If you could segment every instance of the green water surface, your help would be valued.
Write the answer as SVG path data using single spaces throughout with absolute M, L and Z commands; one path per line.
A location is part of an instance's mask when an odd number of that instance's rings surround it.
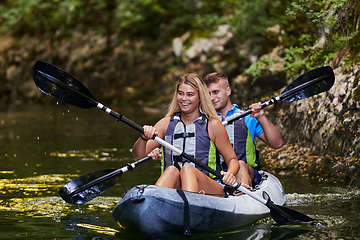
M 51 105 L 32 105 L 3 109 L 0 113 L 0 225 L 0 239 L 141 239 L 141 235 L 121 229 L 113 219 L 111 215 L 112 210 L 122 195 L 125 187 L 132 187 L 138 184 L 153 184 L 159 176 L 160 168 L 159 162 L 152 161 L 138 167 L 132 172 L 124 173 L 119 183 L 99 197 L 83 205 L 71 205 L 64 202 L 58 195 L 58 189 L 74 178 L 91 171 L 110 168 L 120 168 L 133 161 L 130 150 L 139 133 L 98 109 L 90 109 L 86 110 L 63 104 L 59 104 L 55 100 Z M 286 206 L 308 215 L 321 222 L 321 226 L 276 226 L 271 218 L 262 219 L 248 226 L 224 232 L 212 233 L 193 232 L 193 239 L 357 239 L 360 235 L 359 211 L 360 199 L 358 190 L 331 183 L 310 184 L 305 177 L 280 177 L 287 194 Z M 117 111 L 121 111 L 124 115 L 140 125 L 147 124 L 154 124 L 162 115 L 151 115 L 137 111 L 128 106 L 110 106 Z

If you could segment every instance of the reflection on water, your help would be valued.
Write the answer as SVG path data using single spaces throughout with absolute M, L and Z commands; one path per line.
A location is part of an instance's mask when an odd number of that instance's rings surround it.
M 106 114 L 96 110 L 80 110 L 59 104 L 54 106 L 33 106 L 13 112 L 0 112 L 0 162 L 0 239 L 57 239 L 61 238 L 72 239 L 131 239 L 142 238 L 137 234 L 120 228 L 112 218 L 111 212 L 123 193 L 125 187 L 131 187 L 138 184 L 153 184 L 159 176 L 160 166 L 159 161 L 151 161 L 129 172 L 124 173 L 120 182 L 102 195 L 83 205 L 73 205 L 65 203 L 58 195 L 59 188 L 73 179 L 88 172 L 104 169 L 120 168 L 133 161 L 129 150 L 139 135 L 136 131 L 125 125 L 116 121 Z M 320 184 L 311 186 L 305 178 L 287 178 L 281 177 L 286 193 L 286 206 L 306 214 L 320 222 L 320 226 L 297 225 L 285 226 L 277 226 L 271 217 L 257 221 L 250 225 L 228 231 L 216 233 L 206 233 L 194 231 L 192 239 L 311 239 L 345 238 L 360 235 L 360 223 L 359 218 L 360 194 L 359 190 Z M 161 116 L 149 116 L 131 110 L 125 115 L 139 124 L 153 124 Z
M 26 196 L 33 195 L 41 195 L 45 193 L 53 194 L 54 190 L 62 186 L 61 182 L 67 181 L 77 175 L 63 175 L 55 174 L 53 175 L 45 175 L 33 177 L 24 178 L 16 179 L 0 179 L 0 193 L 4 196 L 8 196 L 14 194 L 21 194 Z
M 216 239 L 251 240 L 261 240 L 259 239 L 275 240 L 282 239 L 280 240 L 289 239 L 293 239 L 296 237 L 309 232 L 310 230 L 303 229 L 299 228 L 275 227 L 267 225 L 256 226 L 252 225 L 253 226 L 245 226 L 233 231 L 222 232 L 215 235 L 205 234 L 198 234 L 193 236 L 193 239 Z M 254 224 L 257 225 L 257 223 Z
M 127 158 L 123 158 L 119 159 L 115 157 L 113 153 L 117 152 L 117 148 L 112 148 L 110 149 L 90 150 L 70 150 L 66 152 L 58 152 L 58 151 L 50 153 L 50 156 L 61 157 L 66 157 L 79 158 L 83 161 L 114 161 L 123 160 Z
M 85 215 L 91 212 L 95 212 L 100 211 L 107 210 L 111 211 L 114 206 L 120 199 L 119 197 L 104 197 L 100 196 L 90 202 L 92 203 L 81 205 L 74 205 L 66 204 L 61 197 L 53 196 L 55 197 L 51 197 L 21 198 L 12 198 L 6 201 L 2 201 L 2 206 L 0 206 L 0 211 L 11 211 L 16 212 L 16 216 L 39 217 L 48 217 L 53 219 L 59 222 L 61 217 L 66 215 L 70 213 L 81 213 Z
M 108 227 L 99 226 L 90 224 L 81 223 L 77 223 L 76 226 L 89 229 L 95 232 L 108 235 L 114 235 L 119 232 L 118 230 Z

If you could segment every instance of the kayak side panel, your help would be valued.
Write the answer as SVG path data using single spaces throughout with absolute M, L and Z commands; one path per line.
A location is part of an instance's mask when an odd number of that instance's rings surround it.
M 167 238 L 181 235 L 183 230 L 184 202 L 175 189 L 166 188 L 152 185 L 148 185 L 142 193 L 139 187 L 135 187 L 126 193 L 113 210 L 113 217 L 122 227 L 143 232 L 148 238 Z M 237 196 L 231 196 L 227 198 L 223 198 L 187 192 L 184 192 L 189 202 L 190 221 L 191 229 L 195 229 L 207 231 L 220 231 L 238 227 L 245 225 L 264 217 L 269 216 L 269 209 L 263 204 L 244 194 Z M 271 174 L 266 173 L 267 178 L 260 184 L 254 192 L 262 197 L 262 192 L 266 191 L 274 202 L 279 205 L 283 205 L 285 198 L 285 194 L 280 181 Z

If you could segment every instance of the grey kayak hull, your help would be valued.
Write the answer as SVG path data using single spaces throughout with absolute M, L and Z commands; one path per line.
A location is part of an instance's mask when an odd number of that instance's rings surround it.
M 112 215 L 119 225 L 124 228 L 142 232 L 147 237 L 153 239 L 175 237 L 181 235 L 183 231 L 184 221 L 184 201 L 177 192 L 176 189 L 166 188 L 152 185 L 144 186 L 135 187 L 128 191 L 122 198 L 115 207 Z M 265 205 L 245 194 L 224 198 L 189 192 L 184 192 L 189 204 L 190 228 L 205 231 L 221 231 L 246 225 L 261 218 L 269 216 L 270 211 Z M 261 171 L 262 179 L 261 183 L 255 187 L 253 193 L 261 197 L 264 191 L 269 194 L 272 201 L 278 205 L 283 205 L 285 201 L 285 194 L 281 182 L 274 176 L 267 172 Z

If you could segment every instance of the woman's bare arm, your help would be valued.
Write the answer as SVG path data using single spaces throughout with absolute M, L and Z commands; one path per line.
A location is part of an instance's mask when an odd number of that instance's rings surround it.
M 169 117 L 165 117 L 158 121 L 155 125 L 156 126 L 150 126 L 146 125 L 142 128 L 144 128 L 144 135 L 141 135 L 138 139 L 133 146 L 132 150 L 132 154 L 135 159 L 137 159 L 142 158 L 146 156 L 154 149 L 159 146 L 159 142 L 158 144 L 155 140 L 152 140 L 153 135 L 155 135 L 160 138 L 164 138 L 166 130 L 169 123 L 170 118 Z M 147 139 L 149 140 L 144 140 L 141 138 Z

